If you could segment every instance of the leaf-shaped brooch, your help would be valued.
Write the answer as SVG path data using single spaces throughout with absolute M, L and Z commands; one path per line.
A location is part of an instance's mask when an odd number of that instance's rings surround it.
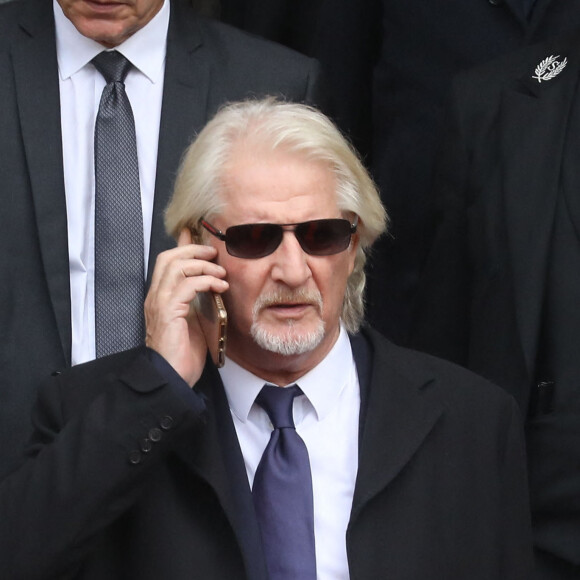
M 541 61 L 535 69 L 535 75 L 532 75 L 532 78 L 537 79 L 539 83 L 550 80 L 560 74 L 567 64 L 567 60 L 566 56 L 561 62 L 557 60 L 561 57 L 558 55 L 556 56 L 552 55 Z

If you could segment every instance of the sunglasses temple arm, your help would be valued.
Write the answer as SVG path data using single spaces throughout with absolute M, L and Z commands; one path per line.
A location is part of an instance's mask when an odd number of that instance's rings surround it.
M 211 234 L 223 241 L 227 240 L 225 234 L 216 228 L 208 222 L 204 220 L 201 220 L 201 225 Z

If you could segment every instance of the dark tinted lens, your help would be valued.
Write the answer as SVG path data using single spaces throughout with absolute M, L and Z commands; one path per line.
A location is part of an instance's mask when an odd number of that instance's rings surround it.
M 282 239 L 283 231 L 280 226 L 273 224 L 243 224 L 245 225 L 232 226 L 226 230 L 226 249 L 232 256 L 243 258 L 258 258 L 263 257 L 275 251 Z
M 351 226 L 347 219 L 323 219 L 303 223 L 296 226 L 295 234 L 303 250 L 309 254 L 321 256 L 335 254 L 341 252 L 347 248 L 350 242 L 351 232 Z

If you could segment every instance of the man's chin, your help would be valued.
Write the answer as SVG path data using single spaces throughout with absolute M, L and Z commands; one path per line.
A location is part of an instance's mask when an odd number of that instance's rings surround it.
M 272 331 L 261 324 L 254 322 L 251 328 L 251 335 L 257 345 L 267 351 L 286 356 L 293 356 L 307 353 L 318 347 L 324 338 L 324 324 L 321 320 L 319 325 L 311 331 L 303 330 L 294 327 L 290 327 L 283 330 Z

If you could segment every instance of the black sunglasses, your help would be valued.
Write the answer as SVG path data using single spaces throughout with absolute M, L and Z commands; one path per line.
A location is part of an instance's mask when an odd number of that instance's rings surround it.
M 201 220 L 201 225 L 214 236 L 225 242 L 228 253 L 235 257 L 249 259 L 256 259 L 272 254 L 279 246 L 283 238 L 284 231 L 293 231 L 302 249 L 310 255 L 319 256 L 333 255 L 342 252 L 349 246 L 351 237 L 356 232 L 358 223 L 358 216 L 352 224 L 347 219 L 319 219 L 300 223 L 280 224 L 262 223 L 235 225 L 227 228 L 225 234 L 204 220 Z

